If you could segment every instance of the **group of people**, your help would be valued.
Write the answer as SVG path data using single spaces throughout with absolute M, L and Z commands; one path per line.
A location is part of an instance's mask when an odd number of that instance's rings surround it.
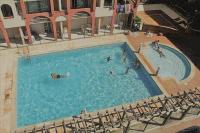
M 159 44 L 159 40 L 155 40 L 157 41 L 152 42 L 152 46 L 155 51 L 157 51 L 160 56 L 161 57 L 165 57 L 164 53 L 161 51 Z
M 138 59 L 135 59 L 134 63 L 133 61 L 133 66 L 136 70 L 137 69 L 140 67 L 140 61 Z M 125 63 L 127 59 L 126 54 L 126 49 L 123 49 L 122 54 L 122 59 L 123 63 Z M 129 70 L 133 67 L 132 66 L 128 66 L 130 67 L 127 67 L 124 74 L 128 74 Z M 106 58 L 107 62 L 110 62 L 112 60 L 111 56 L 109 56 Z M 110 75 L 113 75 L 113 71 L 111 69 L 109 72 Z
M 51 73 L 51 77 L 54 81 L 55 80 L 67 77 L 68 75 L 69 77 L 69 73 L 65 74 Z M 136 70 L 137 69 L 140 67 L 140 62 L 137 58 L 133 64 L 133 66 Z M 124 48 L 122 52 L 123 63 L 125 63 L 127 59 L 126 55 L 126 51 Z M 128 74 L 129 70 L 133 67 L 127 67 L 124 74 Z M 106 59 L 107 62 L 110 62 L 112 60 L 111 56 L 108 56 Z M 113 75 L 113 71 L 111 69 L 109 72 L 110 75 Z

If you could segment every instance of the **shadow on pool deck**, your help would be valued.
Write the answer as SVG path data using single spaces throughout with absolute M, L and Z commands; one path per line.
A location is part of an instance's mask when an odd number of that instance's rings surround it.
M 196 65 L 196 66 L 200 71 L 200 35 L 195 35 L 183 33 L 179 34 L 166 34 L 166 37 L 178 48 L 188 57 L 190 58 L 192 62 Z

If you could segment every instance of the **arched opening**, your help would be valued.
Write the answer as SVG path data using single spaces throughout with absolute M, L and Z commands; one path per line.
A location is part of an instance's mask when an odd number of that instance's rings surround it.
M 4 18 L 12 18 L 13 16 L 13 12 L 11 6 L 7 4 L 3 4 L 1 7 L 1 10 Z
M 32 42 L 33 44 L 37 44 L 46 43 L 54 40 L 53 27 L 51 20 L 47 17 L 43 16 L 38 16 L 33 18 L 32 18 L 30 22 L 30 26 Z
M 72 18 L 72 28 L 71 26 L 72 31 L 71 34 L 72 32 L 71 36 L 72 34 L 72 39 L 83 38 L 92 36 L 92 18 L 90 14 L 86 12 L 79 12 L 75 14 L 74 14 Z

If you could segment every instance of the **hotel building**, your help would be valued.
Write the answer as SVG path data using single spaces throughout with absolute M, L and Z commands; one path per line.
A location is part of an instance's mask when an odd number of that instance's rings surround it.
M 44 43 L 49 41 L 53 41 L 69 39 L 75 39 L 80 35 L 84 35 L 92 36 L 97 35 L 101 32 L 112 34 L 115 28 L 122 29 L 122 27 L 129 23 L 133 22 L 133 18 L 135 17 L 136 11 L 139 1 L 127 0 L 122 1 L 114 0 L 1 0 L 0 3 L 1 10 L 0 11 L 0 36 L 1 44 L 7 47 L 15 47 L 20 44 L 29 44 Z

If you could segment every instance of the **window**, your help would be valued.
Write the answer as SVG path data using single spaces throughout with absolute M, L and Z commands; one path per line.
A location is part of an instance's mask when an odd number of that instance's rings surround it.
M 96 3 L 96 7 L 100 7 L 100 0 L 97 0 Z
M 61 0 L 62 10 L 67 10 L 67 4 L 65 0 Z
M 4 18 L 8 18 L 13 17 L 13 12 L 11 6 L 7 4 L 5 4 L 1 6 L 2 13 L 4 17 Z
M 41 0 L 39 1 L 30 1 L 26 3 L 27 9 L 28 9 L 28 13 L 32 13 L 43 12 L 49 12 L 50 11 L 49 0 Z
M 113 5 L 113 0 L 105 0 L 104 3 L 104 7 L 112 7 Z
M 92 0 L 72 0 L 72 8 L 76 8 L 74 9 L 79 8 L 90 8 L 92 4 Z

